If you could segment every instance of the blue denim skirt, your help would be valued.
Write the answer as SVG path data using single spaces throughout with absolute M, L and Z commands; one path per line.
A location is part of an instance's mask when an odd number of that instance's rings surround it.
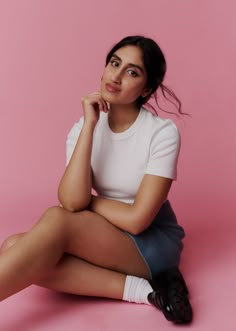
M 183 228 L 177 223 L 177 219 L 169 201 L 167 200 L 162 206 L 158 213 L 149 227 L 144 231 L 138 235 L 134 235 L 127 233 L 134 242 L 137 248 L 144 260 L 149 270 L 151 278 L 155 277 L 158 273 L 174 266 L 178 266 L 180 261 L 180 257 L 183 246 L 182 240 L 185 235 Z

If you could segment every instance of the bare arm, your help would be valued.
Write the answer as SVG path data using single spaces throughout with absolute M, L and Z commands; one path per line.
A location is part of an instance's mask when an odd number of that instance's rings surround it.
M 91 201 L 90 208 L 93 211 L 105 217 L 109 221 L 116 226 L 135 235 L 140 233 L 146 229 L 149 226 L 165 200 L 167 196 L 172 183 L 171 179 L 153 175 L 149 175 L 145 174 L 138 191 L 133 206 L 122 202 L 96 197 L 93 196 Z
M 91 195 L 91 174 L 90 165 L 92 145 L 93 126 L 85 123 L 82 129 L 71 159 L 68 165 L 65 170 L 64 174 L 60 182 L 58 190 L 58 197 L 60 202 L 65 209 L 72 211 L 84 209 L 89 203 Z
M 84 123 L 79 137 L 69 164 L 66 168 L 59 185 L 58 192 L 58 197 L 61 204 L 64 208 L 70 211 L 79 211 L 84 209 L 89 205 L 91 197 L 91 158 L 93 138 L 93 133 L 99 117 L 100 110 L 107 110 L 107 106 L 104 100 L 101 98 L 100 93 L 95 93 L 83 98 L 82 102 L 84 113 Z

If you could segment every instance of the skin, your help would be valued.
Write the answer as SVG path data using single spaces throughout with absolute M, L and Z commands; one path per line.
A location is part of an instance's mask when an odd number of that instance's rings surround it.
M 127 274 L 150 279 L 149 271 L 132 240 L 126 235 L 124 230 L 137 235 L 149 226 L 168 194 L 172 181 L 166 178 L 150 175 L 144 175 L 133 205 L 128 205 L 122 202 L 104 199 L 91 195 L 92 181 L 92 174 L 90 166 L 93 134 L 101 111 L 108 112 L 108 119 L 111 130 L 115 132 L 121 132 L 128 129 L 139 115 L 136 100 L 139 96 L 148 93 L 146 86 L 147 79 L 140 49 L 135 46 L 126 46 L 117 51 L 105 69 L 101 83 L 101 90 L 82 98 L 82 104 L 84 115 L 84 124 L 71 159 L 61 179 L 58 190 L 58 196 L 61 206 L 50 207 L 29 232 L 14 235 L 6 239 L 2 245 L 0 257 L 0 301 L 33 284 L 63 292 L 91 296 L 97 296 L 122 299 L 124 290 L 125 278 Z

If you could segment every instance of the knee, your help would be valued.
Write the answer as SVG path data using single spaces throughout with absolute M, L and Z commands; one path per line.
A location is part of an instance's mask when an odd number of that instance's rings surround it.
M 66 210 L 61 207 L 57 206 L 53 206 L 53 207 L 48 208 L 44 213 L 39 222 L 42 224 L 42 223 L 46 225 L 58 228 L 58 227 L 63 229 L 66 225 L 66 221 L 68 217 L 68 213 Z
M 1 253 L 2 252 L 8 249 L 16 243 L 16 241 L 20 239 L 24 234 L 25 233 L 20 233 L 18 234 L 12 235 L 5 239 L 2 244 L 0 248 Z
M 54 206 L 50 207 L 45 211 L 43 216 L 46 217 L 50 218 L 51 219 L 61 219 L 63 215 L 65 210 L 61 207 L 57 206 Z

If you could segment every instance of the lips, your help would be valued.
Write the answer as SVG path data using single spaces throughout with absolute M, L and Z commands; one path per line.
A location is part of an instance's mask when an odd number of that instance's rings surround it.
M 104 86 L 106 86 L 106 89 L 108 92 L 115 93 L 120 91 L 121 90 L 114 85 L 109 83 L 108 83 Z

